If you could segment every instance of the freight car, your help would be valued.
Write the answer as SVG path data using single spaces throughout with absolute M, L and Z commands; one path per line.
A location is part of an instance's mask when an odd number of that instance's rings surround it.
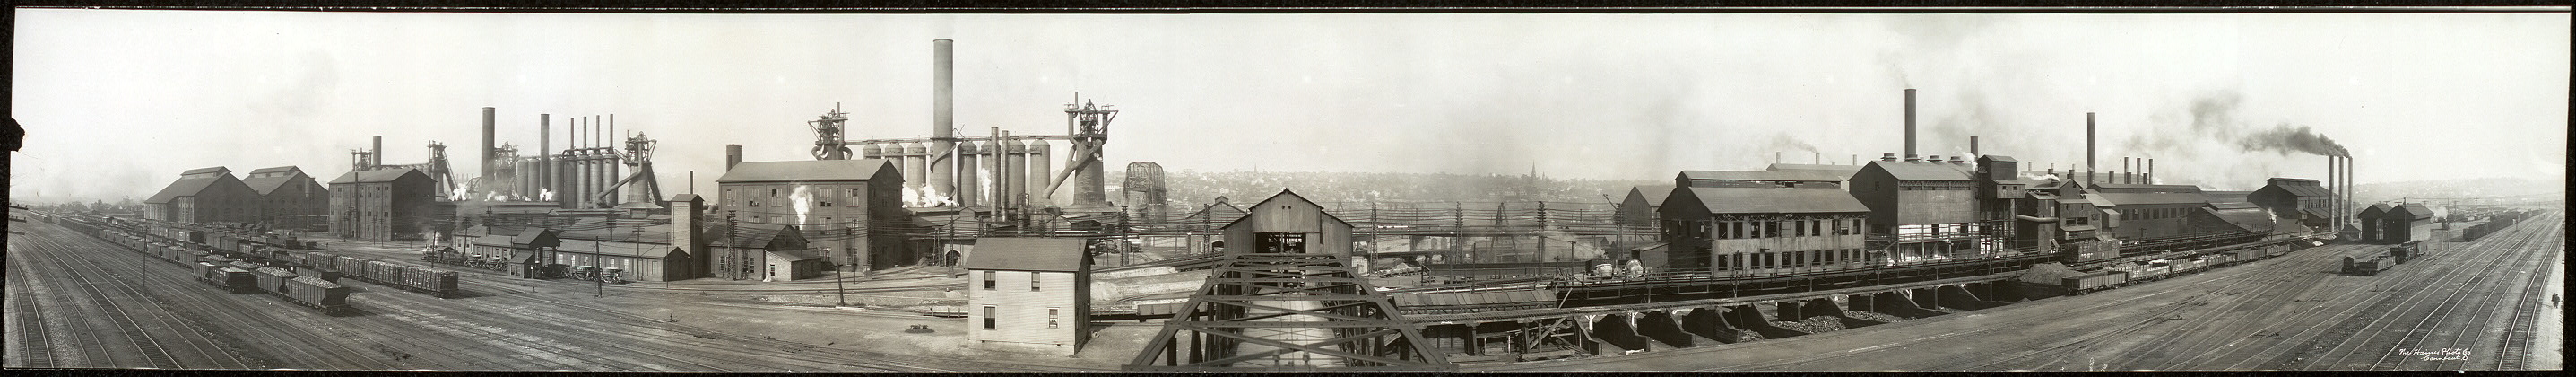
M 2064 289 L 2068 294 L 2079 295 L 2091 292 L 2113 288 L 2125 285 L 2130 281 L 2128 273 L 2120 271 L 2103 271 L 2079 276 L 2062 278 L 2061 283 Z
M 346 311 L 348 307 L 345 301 L 350 289 L 328 280 L 313 276 L 301 276 L 283 281 L 271 292 L 293 303 L 317 309 L 326 315 L 338 315 Z
M 2345 257 L 2345 273 L 2357 276 L 2374 276 L 2378 273 L 2388 270 L 2398 263 L 2395 260 L 2385 255 L 2377 255 L 2364 258 Z
M 455 296 L 457 290 L 458 276 L 456 272 L 438 270 L 426 267 L 412 266 L 405 266 L 401 271 L 402 288 L 409 290 L 431 294 L 436 297 L 446 298 Z
M 196 267 L 197 279 L 201 282 L 223 289 L 228 292 L 238 294 L 256 293 L 257 280 L 251 272 L 214 263 L 198 263 Z

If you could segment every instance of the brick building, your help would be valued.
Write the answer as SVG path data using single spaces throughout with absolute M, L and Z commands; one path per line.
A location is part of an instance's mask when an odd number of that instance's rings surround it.
M 710 205 L 707 221 L 721 220 L 752 224 L 793 225 L 801 229 L 816 251 L 831 250 L 820 255 L 827 265 L 856 264 L 863 271 L 918 263 L 921 251 L 909 244 L 901 232 L 881 229 L 896 229 L 911 224 L 911 213 L 902 208 L 902 173 L 882 159 L 746 162 L 731 166 L 718 180 L 719 194 Z
M 424 237 L 423 231 L 430 228 L 428 222 L 433 221 L 435 180 L 417 169 L 397 168 L 356 171 L 344 174 L 330 182 L 329 231 L 337 237 L 361 240 L 386 241 Z
M 242 181 L 260 197 L 261 204 L 258 218 L 263 219 L 272 229 L 311 230 L 318 228 L 327 228 L 326 222 L 330 201 L 330 194 L 326 187 L 293 165 L 253 170 Z
M 185 171 L 181 177 L 145 201 L 147 218 L 157 220 L 200 223 L 228 222 L 237 223 L 252 223 L 265 219 L 261 215 L 261 198 L 252 188 L 232 176 L 226 167 L 211 167 Z

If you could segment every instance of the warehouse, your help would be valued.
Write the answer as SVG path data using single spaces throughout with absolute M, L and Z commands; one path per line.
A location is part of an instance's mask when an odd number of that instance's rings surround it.
M 1645 185 L 1633 187 L 1617 207 L 1615 217 L 1619 226 L 1634 228 L 1648 228 L 1660 223 L 1660 208 L 1675 186 L 1667 185 Z
M 2378 214 L 2375 223 L 2369 216 L 2363 219 L 2363 224 L 2375 224 L 2377 239 L 2368 239 L 2372 242 L 2387 244 L 2400 244 L 2409 242 L 2426 241 L 2432 239 L 2432 231 L 2437 226 L 2435 214 L 2431 208 L 2419 203 L 2401 203 L 2389 206 L 2387 210 Z M 2365 229 L 2365 234 L 2373 233 Z M 2363 213 L 2368 216 L 2368 212 Z
M 156 220 L 203 223 L 225 222 L 248 223 L 259 221 L 262 199 L 250 186 L 232 176 L 226 167 L 212 167 L 185 171 L 181 177 L 145 201 L 148 218 Z
M 400 239 L 419 239 L 428 228 L 434 210 L 435 182 L 430 176 L 416 169 L 398 168 L 355 171 L 349 172 L 330 182 L 331 201 L 329 231 L 336 236 L 351 239 L 375 241 L 390 241 Z
M 329 205 L 329 193 L 325 187 L 295 166 L 284 166 L 253 170 L 242 181 L 262 199 L 258 218 L 267 222 L 269 227 L 277 229 L 306 230 L 310 228 L 327 228 L 324 221 Z
M 1091 282 L 1084 238 L 980 238 L 961 266 L 967 270 L 969 279 L 969 338 L 977 348 L 1053 353 L 1069 356 L 1080 350 L 1089 338 Z
M 2116 212 L 2115 236 L 2130 240 L 2152 239 L 2183 234 L 2189 229 L 2184 227 L 2185 219 L 2208 205 L 2208 197 L 2202 194 L 2196 185 L 2168 185 L 2103 183 L 2094 185 L 2091 195 L 2096 205 Z
M 917 263 L 921 255 L 898 229 L 911 222 L 912 213 L 902 208 L 903 174 L 882 159 L 746 162 L 731 166 L 717 181 L 721 191 L 712 209 L 733 220 L 748 223 L 788 224 L 820 236 L 813 237 L 817 249 L 830 249 L 836 252 L 822 256 L 826 265 L 854 264 L 864 271 Z
M 2311 179 L 2283 178 L 2271 178 L 2266 181 L 2266 186 L 2246 195 L 2248 201 L 2274 211 L 2276 215 L 2284 218 L 2299 219 L 2306 225 L 2313 227 L 2322 227 L 2331 221 L 2328 215 L 2335 199 L 2333 192 L 2320 186 L 2319 181 Z
M 1937 155 L 1928 159 L 1910 158 L 1900 161 L 1891 153 L 1877 161 L 1872 161 L 1850 179 L 1849 193 L 1869 209 L 1868 222 L 1869 241 L 1873 246 L 1884 244 L 1891 255 L 1901 261 L 1935 258 L 1961 258 L 1978 256 L 1977 247 L 1985 237 L 1977 215 L 1978 206 L 1971 166 L 1957 157 L 1943 162 Z
M 2356 213 L 2356 219 L 2362 224 L 2360 237 L 2367 242 L 2379 242 L 2385 238 L 2383 232 L 2387 227 L 2380 222 L 2386 217 L 2386 213 L 2392 210 L 2393 206 L 2387 203 L 2376 203 Z
M 1721 274 L 1797 272 L 1858 265 L 1865 260 L 1863 231 L 1869 209 L 1851 196 L 1828 185 L 1800 187 L 1683 187 L 1672 190 L 1660 211 L 1665 242 L 1662 259 L 1640 259 L 1647 267 L 1674 270 L 1705 270 Z
M 792 225 L 753 223 L 720 223 L 709 224 L 704 233 L 709 239 L 706 250 L 713 255 L 709 276 L 733 280 L 787 281 L 817 277 L 829 267 L 816 250 L 811 250 L 808 243 L 798 228 Z

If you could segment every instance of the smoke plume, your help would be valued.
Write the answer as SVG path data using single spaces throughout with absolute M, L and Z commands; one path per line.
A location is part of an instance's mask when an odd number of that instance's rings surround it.
M 2349 157 L 2349 151 L 2344 147 L 2330 138 L 2312 131 L 2308 126 L 2283 123 L 2268 129 L 2247 134 L 2236 140 L 2239 146 L 2249 151 L 2277 151 L 2285 154 L 2292 151 L 2335 157 Z

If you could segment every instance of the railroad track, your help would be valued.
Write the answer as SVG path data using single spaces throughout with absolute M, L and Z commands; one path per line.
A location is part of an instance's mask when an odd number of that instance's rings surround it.
M 2546 292 L 2549 275 L 2545 270 L 2532 270 L 2524 288 L 2518 297 L 2518 302 L 2510 316 L 2505 330 L 2498 340 L 2498 352 L 2491 366 L 2491 370 L 2529 370 L 2527 363 L 2530 343 L 2542 309 L 2539 298 Z M 2544 250 L 2555 250 L 2563 252 L 2563 235 L 2552 234 L 2559 238 L 2559 242 L 2545 246 Z M 2558 224 L 2563 230 L 2563 218 L 2557 218 L 2553 213 L 2553 218 L 2562 221 Z M 2542 266 L 2549 266 L 2547 258 L 2543 258 Z
M 2280 334 L 2288 330 L 2290 335 L 2281 337 L 2279 342 L 2269 342 L 2238 340 L 2222 346 L 2208 349 L 2185 359 L 2180 365 L 2201 365 L 2202 360 L 2215 361 L 2220 357 L 2260 351 L 2237 351 L 2243 347 L 2229 347 L 2242 343 L 2247 347 L 2260 347 L 2271 349 L 2284 346 L 2302 348 L 2267 359 L 2249 358 L 2210 369 L 2246 369 L 2248 363 L 2259 362 L 2272 366 L 2264 369 L 2295 369 L 2316 368 L 2329 357 L 2343 355 L 2327 368 L 2351 368 L 2341 363 L 2353 353 L 2345 349 L 2362 347 L 2362 343 L 2369 343 L 2367 335 L 2396 313 L 2387 309 L 2405 307 L 2429 297 L 2429 287 L 2458 282 L 2467 278 L 2458 272 L 2470 266 L 2464 263 L 2450 263 L 2430 268 L 2414 268 L 2384 278 L 2403 280 L 2432 275 L 2424 284 L 2401 285 L 2398 292 L 2374 295 L 2372 289 L 2360 288 L 2347 290 L 2333 296 L 2313 301 L 2321 303 L 2314 308 L 2278 315 L 2274 324 L 2255 330 L 2261 334 Z M 2309 312 L 2324 307 L 2342 307 L 2348 309 L 2328 312 Z M 2325 338 L 2343 333 L 2329 344 L 2318 344 Z M 2379 313 L 2364 320 L 2360 316 L 2366 313 Z M 2365 334 L 2358 340 L 2351 334 Z M 2359 300 L 2370 299 L 2368 305 Z M 2456 262 L 2460 257 L 2450 257 Z
M 2491 278 L 2499 281 L 2492 284 L 2475 284 L 2464 286 L 2456 296 L 2474 297 L 2476 301 L 2469 307 L 2473 314 L 2448 318 L 2451 326 L 2439 326 L 2431 331 L 2436 336 L 2447 332 L 2448 338 L 2437 344 L 2415 343 L 2411 349 L 2469 349 L 2477 339 L 2473 336 L 2488 334 L 2500 310 L 2505 310 L 2509 299 L 2518 305 L 2537 302 L 2533 288 L 2543 284 L 2548 274 L 2546 269 L 2535 271 L 2529 266 L 2548 266 L 2554 254 L 2546 251 L 2555 249 L 2553 245 L 2562 235 L 2549 232 L 2541 232 L 2513 246 L 2528 253 L 2496 273 L 2490 271 Z M 2388 369 L 2460 370 L 2470 367 L 2472 354 L 2459 357 L 2431 360 L 2428 366 L 2391 365 Z M 2505 278 L 2513 273 L 2522 273 L 2522 289 L 2507 291 L 2516 282 Z M 2499 354 L 2519 354 L 2519 350 L 2506 349 L 2500 346 Z M 2500 288 L 2492 291 L 2481 289 L 2487 287 Z
M 11 329 L 18 335 L 14 349 L 21 352 L 10 359 L 9 367 L 47 369 L 56 367 L 54 345 L 45 326 L 43 306 L 27 280 L 30 275 L 23 263 L 8 263 L 8 276 L 18 277 L 7 281 L 11 288 L 7 301 L 11 302 L 9 314 L 16 317 L 10 324 L 17 326 Z M 12 250 L 11 254 L 20 255 L 23 262 L 23 255 Z
M 2289 263 L 2293 265 L 2306 265 L 2330 259 L 2335 253 L 2312 252 L 2268 258 L 2258 262 L 2242 263 L 2216 271 L 2227 275 L 2213 275 L 2210 279 L 2190 285 L 2170 287 L 2165 292 L 2181 292 L 2196 285 L 2219 281 L 2229 282 L 2173 303 L 2161 311 L 2145 315 L 2146 319 L 2108 330 L 2097 331 L 2066 339 L 2053 346 L 1962 368 L 1945 368 L 1964 370 L 2048 369 L 2055 366 L 2057 370 L 2093 370 L 2098 362 L 2086 359 L 2073 368 L 2065 364 L 2078 362 L 2071 355 L 2112 346 L 2122 346 L 2115 337 L 2149 330 L 2187 329 L 2203 327 L 2219 318 L 2215 315 L 2201 315 L 2194 317 L 2180 317 L 2184 312 L 2205 307 L 2205 303 L 2224 295 L 2220 293 L 2255 284 L 2259 293 L 2290 289 L 2297 286 L 2277 284 L 2287 279 L 2252 279 L 2245 275 L 2255 274 L 2268 264 Z M 2170 330 L 2124 348 L 2129 349 L 2159 349 L 2175 341 Z M 2072 312 L 2084 313 L 2114 305 L 2129 305 L 2146 299 L 2149 295 L 2130 300 L 2103 304 Z M 2113 361 L 2112 365 L 2122 365 L 2143 356 L 2133 352 Z M 2027 360 L 2038 362 L 2016 367 L 2010 363 Z M 2237 305 L 2247 305 L 2252 300 L 2241 300 Z
M 324 359 L 333 347 L 290 348 L 305 351 L 302 360 L 281 360 L 243 354 L 247 351 L 276 357 L 289 355 L 268 353 L 279 349 L 265 347 L 248 351 L 241 345 L 260 344 L 331 344 L 320 336 L 293 331 L 251 331 L 238 333 L 216 330 L 247 324 L 254 328 L 293 329 L 307 324 L 283 321 L 265 314 L 298 312 L 304 308 L 281 305 L 264 295 L 235 295 L 223 293 L 199 283 L 186 270 L 174 269 L 138 268 L 130 271 L 141 276 L 111 280 L 128 291 L 147 294 L 158 293 L 151 301 L 165 308 L 162 322 L 184 326 L 186 331 L 174 333 L 182 336 L 195 335 L 202 341 L 189 343 L 208 357 L 220 354 L 211 368 L 252 369 L 290 365 L 340 365 Z M 134 264 L 132 258 L 159 259 L 141 252 L 129 253 L 79 253 L 86 271 L 76 271 L 82 274 L 96 276 L 114 275 L 105 266 L 150 266 L 150 262 Z M 92 238 L 66 238 L 76 247 L 87 245 L 92 249 L 132 251 Z M 183 311 L 198 315 L 183 317 L 167 313 Z M 196 344 L 213 345 L 217 348 L 210 353 Z M 205 322 L 233 325 L 210 328 Z M 358 365 L 357 368 L 381 368 L 385 366 Z M 345 347 L 336 347 L 343 351 L 355 352 Z M 350 358 L 343 356 L 336 359 L 344 361 Z M 251 306 L 245 311 L 240 305 Z M 237 306 L 225 306 L 225 301 Z
M 97 312 L 104 314 L 106 322 L 115 326 L 114 331 L 121 335 L 135 348 L 134 352 L 148 368 L 165 369 L 175 369 L 180 367 L 178 362 L 153 334 L 142 329 L 142 324 L 126 310 L 126 304 L 121 304 L 98 286 L 108 284 L 123 284 L 114 280 L 114 275 L 86 274 L 71 274 L 76 280 L 74 290 L 83 293 L 94 301 Z M 43 261 L 64 271 L 74 271 L 71 264 L 59 258 L 47 258 Z M 58 239 L 41 242 L 51 244 L 61 251 L 77 250 L 61 244 Z M 99 282 L 103 278 L 110 281 L 105 283 Z

